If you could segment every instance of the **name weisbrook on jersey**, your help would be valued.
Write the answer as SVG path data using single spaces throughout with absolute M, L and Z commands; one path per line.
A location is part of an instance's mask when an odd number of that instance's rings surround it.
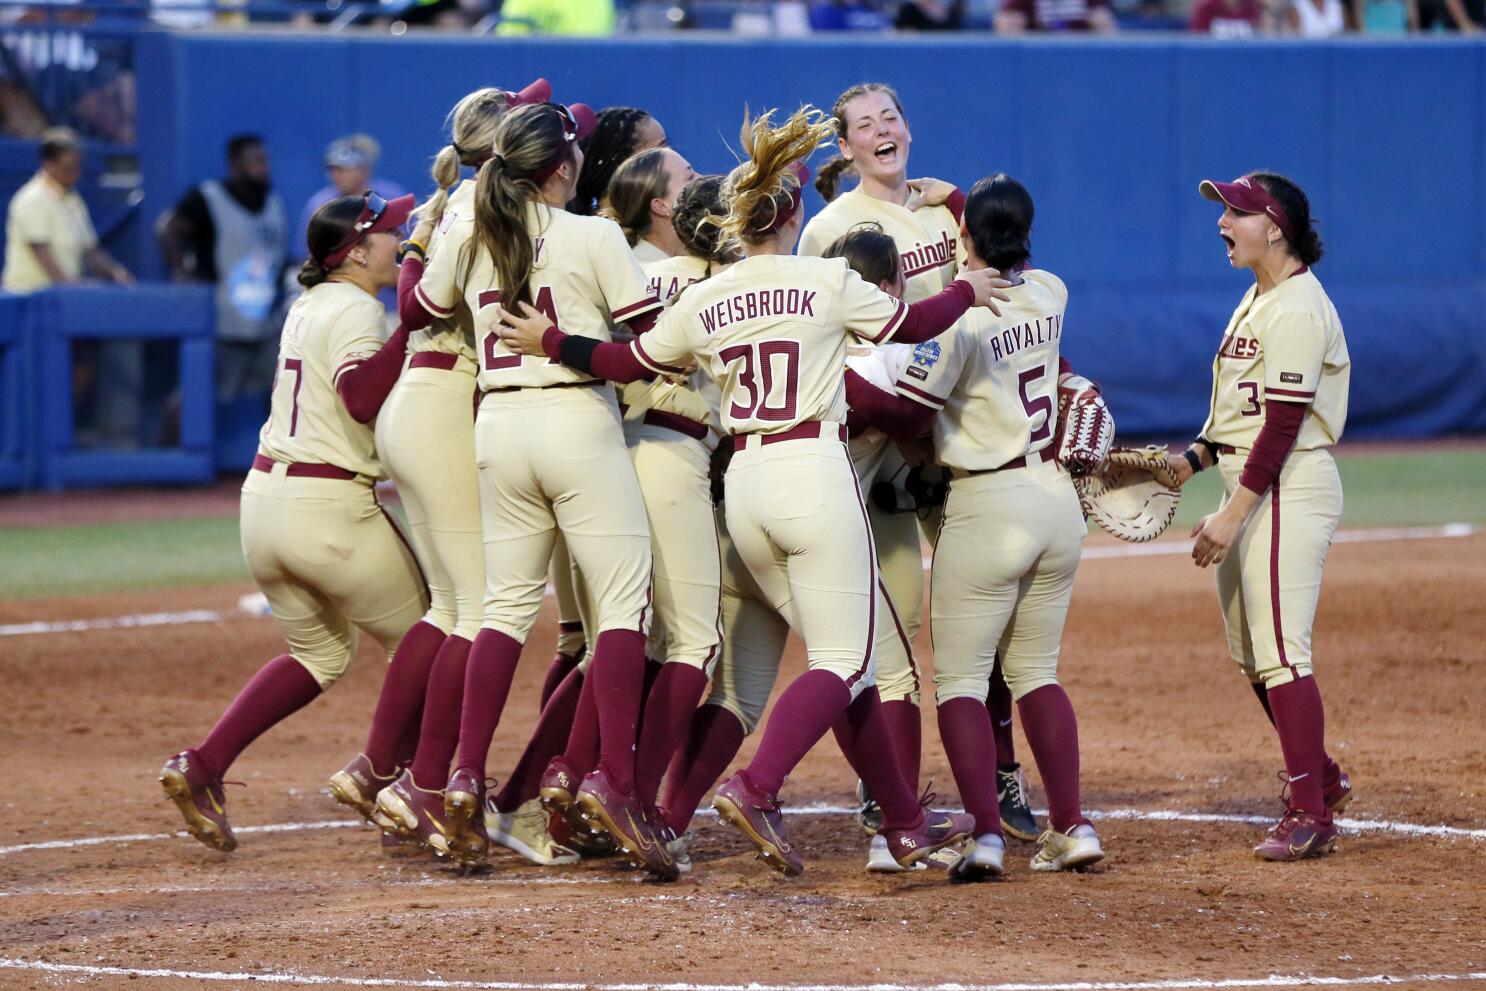
M 707 333 L 711 334 L 734 323 L 764 317 L 790 316 L 807 317 L 813 321 L 818 320 L 815 307 L 818 290 L 775 288 L 742 292 L 726 298 L 700 311 L 699 317 Z

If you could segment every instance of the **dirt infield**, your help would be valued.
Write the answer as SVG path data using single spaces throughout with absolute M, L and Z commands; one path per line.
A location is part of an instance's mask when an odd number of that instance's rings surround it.
M 1486 761 L 1480 645 L 1486 637 L 1486 536 L 1461 539 L 1339 544 L 1332 553 L 1315 641 L 1333 752 L 1355 778 L 1358 796 L 1347 818 L 1374 822 L 1347 830 L 1338 857 L 1294 865 L 1260 864 L 1248 852 L 1261 828 L 1238 819 L 1278 814 L 1278 744 L 1227 658 L 1210 578 L 1180 556 L 1087 560 L 1081 569 L 1064 650 L 1064 676 L 1081 718 L 1085 804 L 1097 813 L 1136 809 L 1145 816 L 1099 820 L 1109 861 L 1088 875 L 1035 876 L 1025 867 L 1032 847 L 1013 842 L 1007 881 L 953 888 L 933 869 L 901 877 L 864 874 L 866 840 L 845 815 L 796 815 L 790 822 L 807 856 L 807 875 L 790 881 L 767 871 L 715 820 L 701 818 L 696 871 L 676 885 L 655 884 L 611 860 L 546 871 L 500 855 L 488 876 L 460 879 L 431 861 L 384 859 L 371 830 L 333 824 L 345 817 L 322 790 L 326 777 L 359 748 L 381 673 L 368 647 L 343 684 L 250 748 L 230 774 L 249 787 L 229 789 L 234 825 L 321 824 L 324 828 L 242 833 L 238 852 L 219 856 L 183 836 L 37 848 L 30 844 L 172 831 L 180 824 L 153 780 L 163 758 L 200 738 L 233 692 L 281 644 L 270 621 L 245 618 L 150 628 L 0 637 L 0 672 L 12 703 L 1 764 L 7 786 L 0 808 L 0 987 L 47 987 L 70 982 L 150 988 L 249 986 L 248 974 L 295 986 L 474 986 L 458 982 L 564 983 L 901 985 L 1185 981 L 1188 988 L 1288 974 L 1333 977 L 1445 975 L 1459 988 L 1486 969 L 1481 920 L 1486 914 Z M 231 614 L 241 586 L 178 593 L 0 604 L 0 623 L 201 609 Z M 545 611 L 494 746 L 492 770 L 509 766 L 530 725 L 553 626 Z M 785 788 L 789 804 L 848 805 L 853 779 L 829 743 L 816 748 Z M 924 768 L 943 794 L 953 783 L 929 720 Z M 1448 824 L 1455 835 L 1405 834 L 1397 824 Z M 1149 817 L 1166 811 L 1196 816 L 1170 822 Z

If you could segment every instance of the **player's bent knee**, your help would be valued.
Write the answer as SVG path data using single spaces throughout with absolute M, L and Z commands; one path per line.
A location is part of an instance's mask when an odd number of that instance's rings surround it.
M 446 636 L 455 630 L 457 618 L 457 614 L 451 603 L 446 609 L 436 602 L 423 616 L 421 621 L 436 628 Z
M 1312 674 L 1311 666 L 1307 663 L 1281 666 L 1262 672 L 1262 677 L 1266 690 L 1273 690 Z
M 1003 675 L 1014 700 L 1018 701 L 1040 688 L 1060 684 L 1055 669 L 1049 671 L 1045 670 L 1033 672 L 1018 672 L 1012 673 L 1003 671 Z
M 346 673 L 353 655 L 352 649 L 343 650 L 320 650 L 308 651 L 296 650 L 290 655 L 307 670 L 323 691 L 328 689 Z
M 989 690 L 988 680 L 983 678 L 975 679 L 952 677 L 941 679 L 936 676 L 936 688 L 935 692 L 936 706 L 941 706 L 952 700 L 960 698 L 972 698 L 985 705 Z
M 745 736 L 751 735 L 760 723 L 766 704 L 766 700 L 755 702 L 737 699 L 727 695 L 714 694 L 706 699 L 703 704 L 724 709 L 736 718 L 743 728 Z
M 487 618 L 480 626 L 476 633 L 487 630 L 502 634 L 520 643 L 524 644 L 532 626 L 530 622 L 523 624 L 513 624 Z

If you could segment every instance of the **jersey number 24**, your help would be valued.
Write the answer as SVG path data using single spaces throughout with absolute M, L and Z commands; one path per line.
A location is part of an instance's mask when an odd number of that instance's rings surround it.
M 522 356 L 517 354 L 498 354 L 496 349 L 500 342 L 497 334 L 492 329 L 484 336 L 483 351 L 483 368 L 489 372 L 518 367 L 522 364 Z M 534 306 L 555 325 L 560 326 L 550 288 L 545 286 L 538 289 Z M 501 303 L 501 290 L 485 290 L 478 295 L 478 304 L 481 309 Z

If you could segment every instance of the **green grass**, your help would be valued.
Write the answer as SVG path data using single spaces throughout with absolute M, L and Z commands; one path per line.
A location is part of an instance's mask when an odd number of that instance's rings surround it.
M 20 599 L 234 582 L 249 579 L 239 543 L 238 520 L 235 516 L 223 517 L 8 530 L 0 538 L 0 599 Z
M 227 583 L 249 580 L 240 550 L 237 516 L 11 530 L 0 533 L 0 598 L 10 600 Z M 1486 523 L 1486 501 L 1480 486 L 1486 479 L 1486 451 L 1434 449 L 1411 453 L 1367 454 L 1339 459 L 1347 505 L 1341 526 L 1347 528 L 1444 524 L 1452 522 Z M 1218 506 L 1221 488 L 1217 471 L 1207 471 L 1188 484 L 1173 528 L 1181 530 Z
M 1409 453 L 1365 454 L 1338 458 L 1344 493 L 1345 508 L 1341 524 L 1343 528 L 1435 525 L 1455 522 L 1486 523 L 1486 497 L 1481 488 L 1486 479 L 1486 452 L 1474 450 L 1434 450 Z M 1188 527 L 1220 505 L 1222 486 L 1217 471 L 1208 470 L 1186 485 L 1173 528 Z

